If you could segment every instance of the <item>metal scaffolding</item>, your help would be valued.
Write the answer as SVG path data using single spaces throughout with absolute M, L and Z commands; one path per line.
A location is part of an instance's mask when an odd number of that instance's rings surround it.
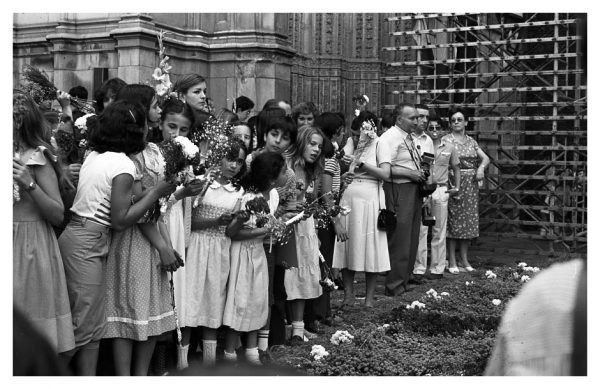
M 450 107 L 457 105 L 470 109 L 470 133 L 492 160 L 484 187 L 480 191 L 480 234 L 499 238 L 525 238 L 535 243 L 537 253 L 549 254 L 559 250 L 573 251 L 587 247 L 587 110 L 584 42 L 586 14 L 478 14 L 432 13 L 428 14 L 401 14 L 386 18 L 391 43 L 383 49 L 390 76 L 383 77 L 386 108 L 390 109 L 401 100 L 423 103 L 435 109 L 442 120 Z

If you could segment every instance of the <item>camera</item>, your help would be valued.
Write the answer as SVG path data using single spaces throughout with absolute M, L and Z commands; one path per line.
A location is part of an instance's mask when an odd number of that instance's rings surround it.
M 422 208 L 422 225 L 427 226 L 434 226 L 436 222 L 436 220 L 435 216 L 432 216 L 430 211 L 430 207 L 427 206 Z
M 426 152 L 424 152 L 421 157 L 421 166 L 420 166 L 424 173 L 427 179 L 430 176 L 431 172 L 431 166 L 433 165 L 434 161 L 435 158 L 433 154 Z

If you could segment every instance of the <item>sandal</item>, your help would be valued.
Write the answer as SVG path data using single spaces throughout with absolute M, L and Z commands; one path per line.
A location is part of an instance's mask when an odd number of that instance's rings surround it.
M 447 269 L 449 273 L 454 274 L 459 274 L 459 268 L 455 266 L 456 267 L 448 267 Z

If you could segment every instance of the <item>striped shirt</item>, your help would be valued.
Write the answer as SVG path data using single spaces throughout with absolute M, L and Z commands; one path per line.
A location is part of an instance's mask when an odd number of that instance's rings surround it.
M 123 153 L 108 152 L 98 153 L 94 151 L 85 159 L 80 171 L 77 191 L 71 211 L 80 216 L 89 219 L 106 226 L 112 226 L 111 219 L 111 202 L 112 182 L 115 177 L 121 174 L 128 174 L 135 178 L 136 170 L 133 161 Z
M 341 180 L 341 170 L 340 166 L 338 162 L 335 158 L 325 159 L 324 173 L 332 177 L 332 192 L 339 192 L 340 188 Z

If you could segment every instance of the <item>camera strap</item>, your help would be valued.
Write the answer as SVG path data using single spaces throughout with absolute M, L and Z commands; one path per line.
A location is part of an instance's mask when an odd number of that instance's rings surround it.
M 418 170 L 420 170 L 421 166 L 421 157 L 417 151 L 414 144 L 414 141 L 411 134 L 408 134 L 404 141 L 405 144 L 413 162 Z M 411 141 L 410 146 L 408 143 L 406 139 L 407 137 L 411 137 Z M 417 157 L 414 156 L 416 155 Z
M 390 160 L 390 179 L 389 183 L 391 184 L 392 188 L 393 205 L 394 204 L 395 204 L 396 199 L 395 186 L 393 181 L 392 172 L 392 164 Z M 379 210 L 383 209 L 382 208 L 381 206 L 380 193 L 380 185 L 378 181 L 378 196 Z M 378 159 L 378 155 L 377 151 L 378 147 L 379 139 L 377 140 L 375 157 L 376 159 L 376 166 L 379 167 Z M 388 208 L 384 206 L 384 210 Z M 385 179 L 381 181 L 385 182 Z

